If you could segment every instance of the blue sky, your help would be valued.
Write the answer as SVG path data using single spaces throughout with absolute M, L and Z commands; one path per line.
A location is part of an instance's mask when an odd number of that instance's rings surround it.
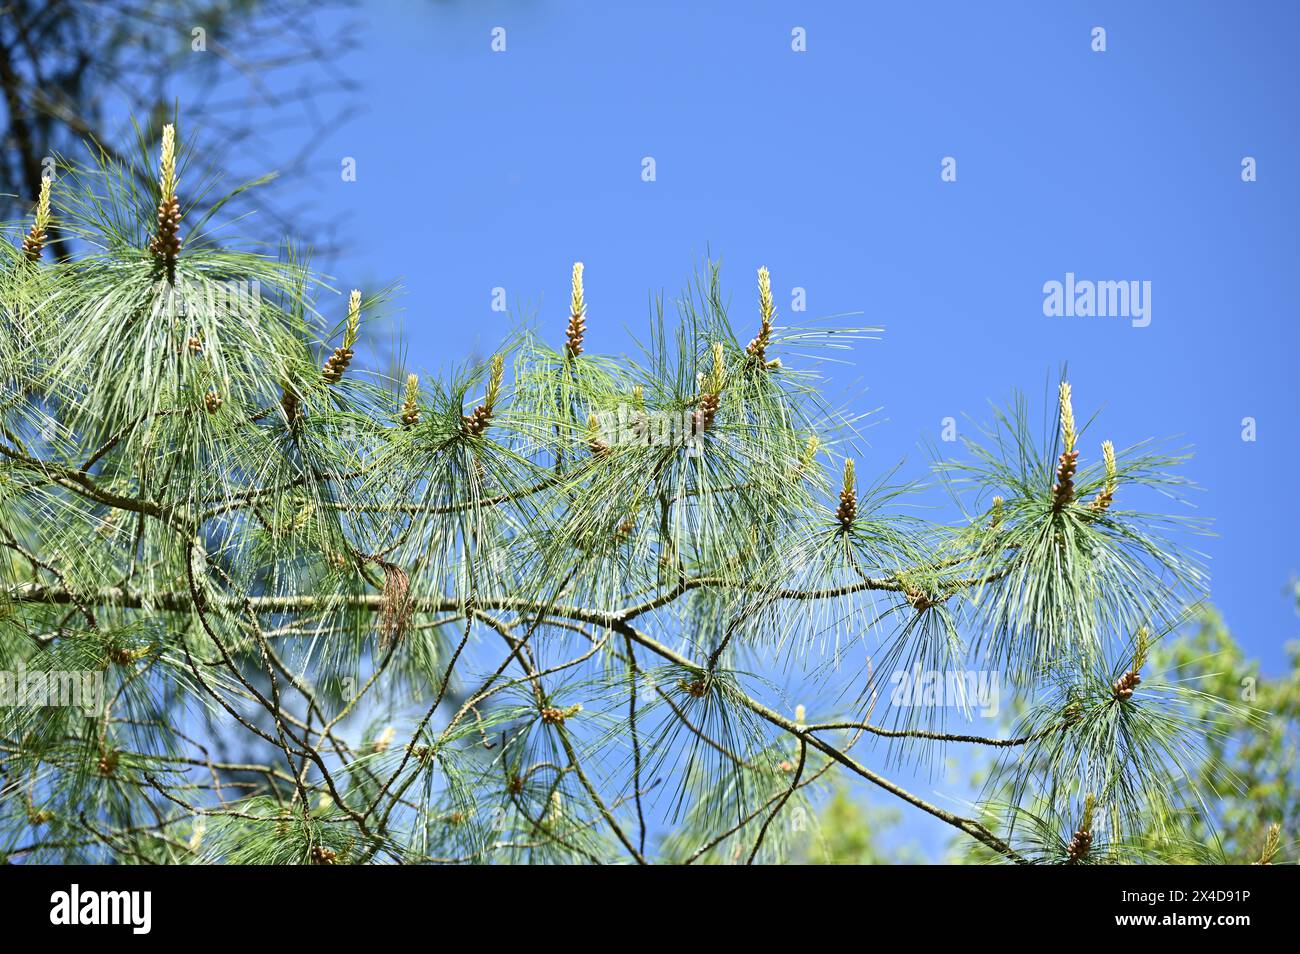
M 362 51 L 347 64 L 363 85 L 367 111 L 319 152 L 322 166 L 355 157 L 357 182 L 323 174 L 320 201 L 347 211 L 354 250 L 333 266 L 342 285 L 400 279 L 405 289 L 396 302 L 413 365 L 432 369 L 475 350 L 488 352 L 506 335 L 511 319 L 490 309 L 492 288 L 505 287 L 510 308 L 562 336 L 571 261 L 585 261 L 591 348 L 619 353 L 645 324 L 649 292 L 677 293 L 708 250 L 721 259 L 737 317 L 752 312 L 754 268 L 767 264 L 787 317 L 791 287 L 807 289 L 808 319 L 856 311 L 885 332 L 833 373 L 837 396 L 878 413 L 860 466 L 884 470 L 906 456 L 905 473 L 920 474 L 926 462 L 917 441 L 937 441 L 943 417 L 987 419 L 986 404 L 1020 387 L 1037 403 L 1061 363 L 1068 362 L 1081 417 L 1103 408 L 1096 434 L 1122 444 L 1154 435 L 1194 446 L 1197 514 L 1212 517 L 1219 537 L 1207 540 L 1215 599 L 1246 646 L 1276 670 L 1284 640 L 1299 634 L 1285 583 L 1300 566 L 1300 512 L 1291 477 L 1300 470 L 1300 405 L 1291 364 L 1300 348 L 1300 314 L 1291 276 L 1300 253 L 1295 96 L 1300 70 L 1286 45 L 1300 21 L 1294 4 L 1166 3 L 747 4 L 639 3 L 379 3 L 367 6 Z M 1070 272 L 1082 279 L 1151 281 L 1151 324 L 1141 329 L 1120 318 L 1045 318 L 1042 285 Z M 1257 158 L 1258 181 L 1241 181 L 1242 157 Z M 1106 27 L 1107 52 L 1090 50 L 1092 27 Z M 957 159 L 957 182 L 940 181 L 943 157 Z M 807 29 L 807 52 L 791 51 L 792 27 Z M 492 53 L 490 30 L 505 27 L 507 51 Z M 642 157 L 655 157 L 657 181 L 641 181 Z M 1242 441 L 1242 418 L 1258 420 L 1257 441 Z
M 360 50 L 344 64 L 359 81 L 367 112 L 321 144 L 310 180 L 281 182 L 346 215 L 351 251 L 332 267 L 342 288 L 403 281 L 397 307 L 413 366 L 431 371 L 504 339 L 511 319 L 490 309 L 492 288 L 505 287 L 511 308 L 562 339 L 571 262 L 585 262 L 590 349 L 621 353 L 646 322 L 648 293 L 677 293 L 708 250 L 721 260 L 737 316 L 754 315 L 754 268 L 767 264 L 785 316 L 794 285 L 807 290 L 807 319 L 856 311 L 885 332 L 832 374 L 832 395 L 860 411 L 881 408 L 859 454 L 859 470 L 878 474 L 905 458 L 904 475 L 921 477 L 944 417 L 987 419 L 987 403 L 1025 389 L 1037 408 L 1057 369 L 1067 361 L 1081 418 L 1102 407 L 1095 441 L 1171 437 L 1195 447 L 1196 514 L 1212 518 L 1218 535 L 1201 544 L 1210 558 L 1213 598 L 1248 651 L 1279 672 L 1284 642 L 1300 634 L 1287 582 L 1299 568 L 1300 403 L 1292 367 L 1300 341 L 1293 266 L 1300 256 L 1295 108 L 1300 66 L 1290 47 L 1300 22 L 1295 3 L 799 3 L 395 2 L 366 3 Z M 1151 324 L 1140 328 L 1121 318 L 1046 318 L 1042 286 L 1070 272 L 1082 279 L 1151 281 Z M 941 159 L 957 159 L 957 182 L 940 181 Z M 1258 181 L 1242 182 L 1242 157 L 1256 158 Z M 357 182 L 341 181 L 342 157 L 356 158 Z M 791 50 L 792 28 L 806 29 L 807 52 Z M 506 29 L 506 52 L 491 51 L 492 28 Z M 641 181 L 644 156 L 655 157 L 657 181 Z M 1242 441 L 1242 418 L 1257 420 L 1257 441 Z M 1106 52 L 1093 52 L 1091 30 L 1106 28 Z

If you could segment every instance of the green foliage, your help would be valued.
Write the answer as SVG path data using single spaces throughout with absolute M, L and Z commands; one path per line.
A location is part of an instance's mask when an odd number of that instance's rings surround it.
M 1287 644 L 1288 671 L 1277 678 L 1262 677 L 1258 662 L 1248 659 L 1215 610 L 1201 605 L 1166 638 L 1152 645 L 1149 668 L 1155 677 L 1139 686 L 1144 706 L 1154 707 L 1127 736 L 1135 741 L 1166 738 L 1144 729 L 1148 723 L 1182 728 L 1182 743 L 1155 754 L 1138 750 L 1130 756 L 1136 764 L 1171 763 L 1166 770 L 1148 777 L 1146 790 L 1125 795 L 1116 802 L 1133 806 L 1122 843 L 1093 842 L 1091 860 L 1127 858 L 1165 863 L 1251 864 L 1266 858 L 1274 863 L 1291 862 L 1300 841 L 1300 802 L 1297 798 L 1297 747 L 1300 743 L 1300 643 Z M 1017 776 L 1052 773 L 1051 761 L 1065 758 L 1060 746 L 1036 746 L 1014 763 L 988 762 L 976 770 L 976 779 L 986 790 L 986 808 L 1024 826 L 1022 850 L 1043 860 L 1065 861 L 1065 841 L 1060 836 L 1078 815 L 1053 818 L 1054 805 L 1069 803 L 1030 789 Z M 1091 703 L 1109 709 L 1109 718 L 1094 720 L 1104 731 L 1091 754 L 1108 751 L 1103 743 L 1115 739 L 1134 702 L 1114 703 L 1101 698 L 1101 687 L 1094 686 Z M 1037 713 L 1022 711 L 1008 721 L 1013 732 L 1031 730 L 1054 711 L 1050 707 Z M 953 846 L 957 856 L 988 860 L 996 857 L 979 845 L 975 850 L 962 840 Z M 1104 770 L 1093 775 L 1094 789 L 1104 785 Z M 1105 678 L 1119 679 L 1117 666 Z M 1207 725 L 1210 731 L 1191 731 Z
M 1129 507 L 1180 487 L 1174 457 L 1142 446 L 1078 466 L 1069 390 L 1047 425 L 1061 436 L 1031 441 L 1026 404 L 1018 399 L 966 461 L 938 467 L 963 512 L 955 522 L 926 521 L 907 511 L 926 491 L 891 474 L 861 478 L 854 463 L 857 418 L 823 402 L 818 345 L 833 357 L 872 329 L 781 325 L 761 270 L 758 315 L 734 326 L 716 263 L 679 296 L 672 322 L 660 297 L 638 357 L 586 353 L 587 305 L 578 266 L 564 345 L 552 327 L 519 329 L 486 361 L 403 382 L 366 369 L 363 328 L 386 294 L 342 300 L 294 251 L 242 250 L 194 206 L 220 210 L 204 182 L 190 192 L 185 152 L 171 156 L 167 131 L 160 178 L 101 155 L 91 166 L 68 165 L 55 186 L 52 214 L 74 255 L 48 262 L 35 239 L 3 248 L 0 278 L 0 662 L 4 670 L 101 674 L 103 693 L 78 709 L 22 704 L 0 708 L 0 851 L 18 860 L 273 863 L 662 861 L 720 863 L 876 859 L 864 839 L 837 830 L 810 847 L 809 823 L 834 776 L 848 772 L 954 827 L 1003 861 L 1061 860 L 1086 793 L 1097 798 L 1090 860 L 1142 860 L 1179 833 L 1145 824 L 1171 787 L 1192 789 L 1188 758 L 1214 758 L 1249 715 L 1221 695 L 1147 677 L 1144 628 L 1160 632 L 1205 581 L 1175 519 Z M 947 708 L 878 706 L 892 674 L 912 669 L 1000 668 L 1033 698 L 1018 741 L 949 732 Z M 886 763 L 976 744 L 1008 753 L 987 801 L 967 817 L 928 803 L 867 765 L 865 738 Z M 827 809 L 834 828 L 848 807 L 838 794 Z M 1203 799 L 1196 824 L 1217 823 Z
M 836 786 L 831 796 L 822 807 L 809 834 L 793 853 L 793 860 L 799 863 L 837 865 L 876 865 L 919 862 L 922 858 L 915 849 L 890 850 L 881 844 L 881 836 L 898 826 L 900 814 L 897 810 L 875 807 L 853 796 L 845 785 Z

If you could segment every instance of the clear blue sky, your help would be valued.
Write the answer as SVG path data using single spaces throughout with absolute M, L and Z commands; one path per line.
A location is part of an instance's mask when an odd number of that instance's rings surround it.
M 399 279 L 411 365 L 427 369 L 496 346 L 510 319 L 489 309 L 492 288 L 505 287 L 512 310 L 535 316 L 561 340 L 570 263 L 586 262 L 590 349 L 623 352 L 646 319 L 649 291 L 677 292 L 708 249 L 721 258 L 738 314 L 752 314 L 754 268 L 767 264 L 786 314 L 791 286 L 806 287 L 809 317 L 857 311 L 886 331 L 834 377 L 837 389 L 859 409 L 882 408 L 858 468 L 878 472 L 907 457 L 904 473 L 919 477 L 927 461 L 917 442 L 937 439 L 944 416 L 987 418 L 986 403 L 1021 387 L 1037 402 L 1050 376 L 1067 360 L 1080 415 L 1105 407 L 1097 435 L 1123 445 L 1147 436 L 1178 436 L 1195 447 L 1198 514 L 1213 518 L 1218 536 L 1206 541 L 1216 602 L 1250 653 L 1278 672 L 1284 642 L 1300 634 L 1287 583 L 1300 567 L 1300 407 L 1293 364 L 1300 347 L 1294 265 L 1300 260 L 1300 144 L 1294 98 L 1300 87 L 1300 6 L 1292 2 L 992 3 L 367 2 L 361 49 L 345 63 L 361 83 L 367 110 L 318 150 L 316 200 L 349 215 L 354 249 L 336 269 L 342 287 Z M 1151 281 L 1151 323 L 1043 316 L 1043 283 L 1070 272 L 1087 279 Z M 359 181 L 345 184 L 336 171 L 343 156 L 356 157 Z M 957 182 L 940 181 L 942 157 L 957 158 Z M 1241 181 L 1242 157 L 1257 158 L 1258 182 Z M 491 52 L 491 29 L 506 28 L 507 52 Z M 658 181 L 641 181 L 642 157 L 655 157 Z M 792 28 L 806 28 L 807 52 L 791 51 Z M 1106 53 L 1091 50 L 1092 27 L 1106 28 Z M 1257 419 L 1258 440 L 1243 442 L 1241 420 Z

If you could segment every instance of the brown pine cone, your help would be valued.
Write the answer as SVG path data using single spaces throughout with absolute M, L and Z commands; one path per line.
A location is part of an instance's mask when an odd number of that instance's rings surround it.
M 1073 864 L 1086 857 L 1090 849 L 1092 841 L 1092 836 L 1090 832 L 1081 829 L 1075 832 L 1066 850 L 1069 863 Z
M 933 597 L 920 589 L 910 589 L 905 592 L 905 596 L 908 602 L 913 608 L 919 612 L 923 612 L 939 604 L 943 600 L 937 597 Z
M 576 357 L 583 352 L 583 341 L 585 336 L 586 324 L 585 316 L 580 314 L 573 314 L 570 318 L 566 331 L 566 348 L 569 355 Z
M 847 531 L 851 529 L 856 518 L 857 512 L 857 502 L 855 489 L 846 488 L 840 492 L 840 502 L 836 512 L 836 516 L 843 531 Z
M 45 231 L 34 224 L 22 241 L 22 249 L 27 261 L 32 262 L 39 260 L 47 237 Z
M 169 279 L 173 279 L 176 259 L 182 243 L 179 233 L 181 214 L 179 199 L 174 195 L 160 202 L 157 215 L 157 232 L 149 244 L 149 250 L 167 269 Z
M 332 384 L 338 383 L 349 366 L 354 354 L 352 349 L 340 347 L 335 349 L 323 367 L 322 376 L 325 381 Z
M 1073 477 L 1076 472 L 1079 453 L 1075 450 L 1061 454 L 1058 461 L 1057 480 L 1052 489 L 1053 497 L 1053 509 L 1059 510 L 1072 501 L 1074 496 L 1074 488 Z
M 485 432 L 493 415 L 486 405 L 480 405 L 468 416 L 462 416 L 464 429 L 467 434 L 474 436 L 480 436 Z
M 304 417 L 299 396 L 287 388 L 282 389 L 281 406 L 286 419 L 290 425 L 296 424 Z
M 707 683 L 703 677 L 699 677 L 689 682 L 683 680 L 680 685 L 685 692 L 694 698 L 702 698 L 707 692 Z
M 1141 676 L 1136 672 L 1129 670 L 1113 685 L 1113 693 L 1116 700 L 1126 700 L 1132 697 L 1134 690 L 1141 682 Z
M 720 394 L 705 394 L 699 399 L 698 408 L 694 415 L 694 421 L 696 433 L 707 431 L 713 423 L 720 406 Z

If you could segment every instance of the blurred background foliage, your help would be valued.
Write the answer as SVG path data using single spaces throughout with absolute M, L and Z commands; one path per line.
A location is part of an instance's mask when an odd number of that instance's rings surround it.
M 1197 809 L 1191 785 L 1170 793 L 1170 812 L 1183 818 L 1193 841 L 1222 863 L 1247 864 L 1259 861 L 1270 825 L 1281 825 L 1279 861 L 1294 861 L 1295 848 L 1300 842 L 1300 782 L 1296 774 L 1300 732 L 1300 639 L 1287 642 L 1289 670 L 1275 679 L 1261 676 L 1258 662 L 1247 657 L 1217 610 L 1206 606 L 1188 627 L 1153 651 L 1152 671 L 1173 671 L 1209 695 L 1241 700 L 1266 714 L 1264 728 L 1242 724 L 1225 737 L 1209 739 L 1209 753 L 1192 772 L 1198 789 L 1224 792 L 1208 817 Z M 897 844 L 898 812 L 874 805 L 840 784 L 822 805 L 799 850 L 799 859 L 812 864 L 866 864 L 989 861 L 990 854 L 970 847 L 968 839 L 956 838 L 944 855 L 929 858 L 912 843 Z M 974 786 L 986 782 L 991 763 L 980 763 L 971 773 Z M 1297 610 L 1300 614 L 1300 584 L 1293 583 Z M 1206 859 L 1189 853 L 1179 860 L 1190 863 Z M 1006 719 L 1009 726 L 1018 714 L 1013 710 Z

